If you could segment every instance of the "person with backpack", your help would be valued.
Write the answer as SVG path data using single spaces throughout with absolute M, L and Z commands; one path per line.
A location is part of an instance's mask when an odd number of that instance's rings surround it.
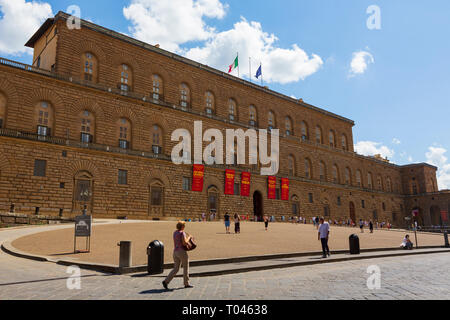
M 184 230 L 187 223 L 183 221 L 179 221 L 176 226 L 176 230 L 173 235 L 174 243 L 174 253 L 173 251 L 174 268 L 173 269 L 162 283 L 163 287 L 168 291 L 168 286 L 178 272 L 182 263 L 183 267 L 183 274 L 184 284 L 185 288 L 194 288 L 189 282 L 189 258 L 185 247 L 189 246 L 189 244 L 192 240 L 192 236 L 188 235 Z
M 227 213 L 224 216 L 224 221 L 226 229 L 226 233 L 229 234 L 230 232 L 230 216 L 227 211 Z

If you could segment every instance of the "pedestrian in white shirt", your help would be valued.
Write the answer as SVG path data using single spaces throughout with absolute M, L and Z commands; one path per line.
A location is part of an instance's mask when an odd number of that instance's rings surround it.
M 320 240 L 322 245 L 323 256 L 321 257 L 326 258 L 328 257 L 326 256 L 330 256 L 330 251 L 328 245 L 328 241 L 329 237 L 330 227 L 328 222 L 325 222 L 325 219 L 322 217 L 320 220 L 320 225 L 318 229 L 318 240 Z

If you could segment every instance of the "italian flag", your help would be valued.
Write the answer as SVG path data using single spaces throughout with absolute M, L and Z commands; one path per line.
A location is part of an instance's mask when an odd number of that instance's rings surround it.
M 233 63 L 233 65 L 232 63 L 229 67 L 229 69 L 228 73 L 230 73 L 235 69 L 237 68 L 239 63 L 238 60 L 239 60 L 238 57 L 239 56 L 237 56 Z

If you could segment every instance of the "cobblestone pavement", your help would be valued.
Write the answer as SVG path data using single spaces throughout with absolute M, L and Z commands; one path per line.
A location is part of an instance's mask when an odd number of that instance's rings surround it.
M 67 290 L 67 267 L 57 265 L 53 263 L 38 262 L 14 257 L 0 252 L 0 300 L 11 299 L 37 300 L 35 299 L 106 299 L 205 300 L 254 300 L 261 299 L 268 300 L 285 299 L 289 300 L 320 299 L 448 299 L 450 295 L 450 277 L 446 276 L 450 268 L 450 255 L 446 253 L 365 260 L 325 264 L 202 278 L 194 278 L 190 281 L 195 287 L 191 289 L 182 289 L 182 278 L 175 278 L 170 286 L 175 290 L 167 292 L 162 289 L 161 282 L 163 278 L 156 276 L 151 277 L 141 274 L 118 276 L 83 270 L 81 272 L 81 290 Z M 369 276 L 366 269 L 371 265 L 377 265 L 381 270 L 381 290 L 369 290 L 366 283 Z

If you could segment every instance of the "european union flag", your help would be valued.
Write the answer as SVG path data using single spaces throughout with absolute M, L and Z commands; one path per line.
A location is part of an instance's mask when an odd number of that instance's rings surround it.
M 258 79 L 262 74 L 262 67 L 261 64 L 257 71 L 255 77 Z

